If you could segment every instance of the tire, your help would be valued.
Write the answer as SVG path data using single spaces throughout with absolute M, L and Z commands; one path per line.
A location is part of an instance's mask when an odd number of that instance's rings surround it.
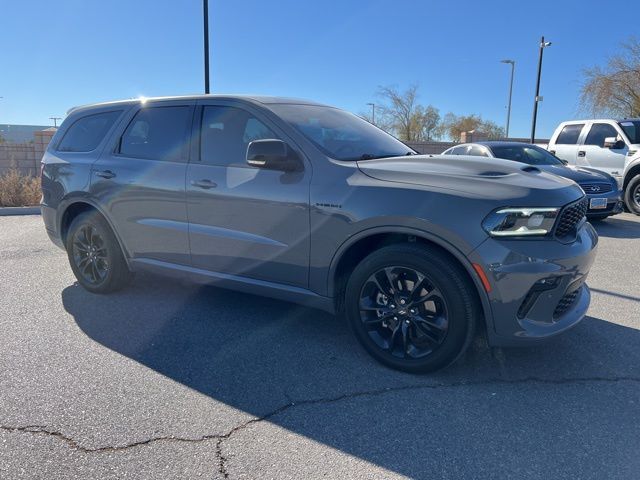
M 481 314 L 475 290 L 461 266 L 444 254 L 438 248 L 425 245 L 403 244 L 381 248 L 369 255 L 356 266 L 347 282 L 344 301 L 344 311 L 355 336 L 367 352 L 384 365 L 399 370 L 411 373 L 426 373 L 446 367 L 462 355 L 472 340 L 476 324 Z
M 627 185 L 624 192 L 624 198 L 625 204 L 628 210 L 636 215 L 640 215 L 640 175 L 637 175 L 631 179 Z
M 81 286 L 93 293 L 104 294 L 116 291 L 124 287 L 130 279 L 131 275 L 119 244 L 107 221 L 98 212 L 85 212 L 77 216 L 70 225 L 66 238 L 66 249 L 70 265 L 76 278 Z

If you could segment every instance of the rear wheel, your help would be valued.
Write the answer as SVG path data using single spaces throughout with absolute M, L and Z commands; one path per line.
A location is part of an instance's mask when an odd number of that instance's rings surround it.
M 627 209 L 632 213 L 640 216 L 640 175 L 637 175 L 629 181 L 625 190 L 624 198 Z
M 126 285 L 131 276 L 119 245 L 110 227 L 104 218 L 96 212 L 87 212 L 81 214 L 72 221 L 66 239 L 66 249 L 71 267 L 79 283 L 86 289 L 94 293 L 107 293 L 115 291 Z
M 475 324 L 480 314 L 473 288 L 461 267 L 435 248 L 416 245 L 395 245 L 380 249 L 367 257 L 356 267 L 348 281 L 345 296 L 345 311 L 349 322 L 358 340 L 367 351 L 380 362 L 392 368 L 414 373 L 433 371 L 446 366 L 456 360 L 465 351 L 473 336 Z

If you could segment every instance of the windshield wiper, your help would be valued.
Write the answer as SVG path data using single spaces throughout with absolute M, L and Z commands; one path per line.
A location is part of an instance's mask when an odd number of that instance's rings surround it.
M 416 155 L 416 153 L 412 152 L 408 152 L 405 154 L 400 154 L 380 155 L 376 155 L 368 153 L 362 154 L 360 158 L 358 159 L 363 160 L 379 159 L 386 158 L 390 158 L 406 156 L 412 155 Z

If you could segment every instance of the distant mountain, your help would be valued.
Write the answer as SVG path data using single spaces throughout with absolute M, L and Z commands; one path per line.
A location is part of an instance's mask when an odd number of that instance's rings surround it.
M 0 124 L 0 134 L 6 143 L 27 143 L 33 140 L 33 136 L 34 132 L 44 130 L 51 126 L 33 125 L 20 125 Z

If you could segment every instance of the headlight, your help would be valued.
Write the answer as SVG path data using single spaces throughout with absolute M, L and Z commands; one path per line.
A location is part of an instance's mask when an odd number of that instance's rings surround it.
M 526 207 L 522 208 L 502 208 L 493 212 L 486 217 L 482 224 L 483 228 L 491 235 L 497 237 L 540 236 L 547 235 L 552 230 L 559 212 L 561 208 L 535 208 Z

